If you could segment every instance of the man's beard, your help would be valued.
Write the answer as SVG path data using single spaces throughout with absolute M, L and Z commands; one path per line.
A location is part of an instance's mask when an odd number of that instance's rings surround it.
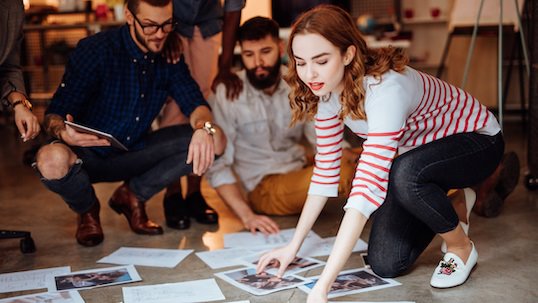
M 254 88 L 261 90 L 268 88 L 277 83 L 280 78 L 280 69 L 281 63 L 278 59 L 274 66 L 266 67 L 261 67 L 269 73 L 261 79 L 256 74 L 256 70 L 258 68 L 246 69 L 246 74 L 249 81 Z
M 148 44 L 144 38 L 138 31 L 136 26 L 134 26 L 135 38 L 143 47 L 147 49 L 148 52 L 153 53 L 154 53 L 150 48 Z M 161 51 L 157 52 L 160 53 L 160 52 Z

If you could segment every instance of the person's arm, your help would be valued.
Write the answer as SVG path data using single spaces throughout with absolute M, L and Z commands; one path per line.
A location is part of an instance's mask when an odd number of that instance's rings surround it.
M 28 99 L 25 95 L 17 91 L 13 91 L 6 98 L 13 108 L 14 114 L 14 118 L 16 126 L 24 142 L 35 138 L 39 133 L 41 128 L 39 122 L 37 118 L 23 102 Z
M 351 192 L 345 207 L 346 211 L 339 230 L 335 244 L 322 274 L 307 299 L 307 303 L 327 302 L 327 295 L 338 274 L 350 256 L 353 247 L 357 241 L 370 215 L 384 202 L 388 188 L 388 182 L 391 165 L 397 150 L 399 142 L 403 134 L 403 128 L 406 122 L 409 102 L 405 88 L 396 81 L 388 80 L 387 76 L 381 86 L 375 86 L 375 92 L 369 92 L 365 108 L 368 119 L 368 138 L 364 143 L 364 150 L 360 156 L 355 179 Z
M 223 153 L 226 146 L 226 137 L 220 128 L 213 121 L 213 117 L 208 106 L 202 105 L 195 108 L 195 109 L 190 115 L 190 125 L 194 130 L 190 144 L 187 159 L 187 164 L 193 163 L 193 174 L 202 175 L 213 163 L 215 155 L 219 155 Z M 204 127 L 206 122 L 211 122 L 214 129 L 214 132 L 210 134 Z
M 90 147 L 97 146 L 110 146 L 111 144 L 108 140 L 100 138 L 94 135 L 79 132 L 64 123 L 64 118 L 56 114 L 47 114 L 45 117 L 44 128 L 49 135 L 58 139 L 62 141 L 66 144 L 72 146 Z M 69 114 L 67 114 L 65 119 L 71 122 L 75 119 Z
M 41 129 L 37 117 L 24 104 L 20 102 L 28 99 L 25 89 L 21 65 L 20 66 L 21 50 L 21 45 L 23 38 L 23 29 L 24 13 L 22 3 L 19 3 L 19 7 L 10 12 L 10 17 L 15 20 L 13 27 L 7 30 L 17 32 L 16 39 L 13 43 L 11 49 L 7 50 L 8 55 L 0 65 L 0 100 L 5 99 L 11 105 L 16 105 L 13 107 L 15 122 L 17 128 L 24 142 L 36 137 Z
M 325 205 L 328 198 L 326 197 L 315 195 L 308 195 L 293 237 L 291 241 L 285 246 L 272 251 L 263 255 L 260 259 L 257 266 L 257 272 L 259 273 L 264 271 L 268 264 L 275 260 L 279 261 L 279 269 L 277 275 L 278 277 L 282 277 L 287 267 L 293 260 L 302 244 Z
M 235 10 L 227 10 L 225 9 L 223 23 L 222 40 L 222 45 L 221 47 L 222 51 L 219 57 L 219 64 L 218 73 L 213 82 L 211 87 L 214 93 L 218 84 L 223 83 L 226 88 L 226 94 L 229 99 L 233 100 L 238 97 L 243 88 L 243 83 L 239 78 L 232 70 L 234 51 L 236 43 L 236 36 L 239 26 L 241 18 L 241 9 Z M 227 3 L 225 3 L 225 8 L 226 8 Z
M 316 141 L 317 153 L 315 159 L 315 163 L 309 192 L 298 223 L 296 231 L 290 243 L 286 246 L 264 255 L 257 266 L 257 270 L 261 271 L 274 259 L 278 260 L 280 264 L 278 275 L 282 276 L 288 264 L 292 261 L 318 216 L 326 203 L 328 197 L 336 197 L 338 194 L 338 187 L 340 175 L 340 165 L 342 154 L 343 129 L 344 125 L 336 113 L 332 112 L 330 108 L 326 107 L 320 106 L 315 119 Z
M 332 250 L 326 265 L 319 279 L 309 295 L 307 301 L 308 303 L 327 302 L 327 296 L 331 288 L 332 284 L 344 266 L 352 252 L 354 246 L 358 240 L 367 221 L 367 218 L 361 213 L 355 209 L 350 208 L 346 211 L 338 232 L 335 243 Z
M 273 220 L 266 216 L 254 213 L 242 195 L 238 184 L 225 184 L 215 188 L 221 198 L 234 212 L 241 220 L 246 228 L 254 234 L 258 230 L 267 235 L 270 234 L 274 234 L 279 232 L 279 227 Z
M 97 92 L 105 85 L 110 84 L 101 82 L 105 70 L 110 67 L 105 63 L 108 49 L 93 38 L 93 36 L 80 41 L 75 49 L 70 56 L 61 82 L 54 95 L 47 109 L 44 124 L 45 131 L 50 135 L 61 140 L 68 145 L 88 147 L 93 146 L 109 146 L 110 142 L 93 135 L 79 132 L 70 127 L 65 125 L 64 120 L 73 122 L 77 122 L 75 118 L 83 115 L 83 110 L 92 105 L 91 103 Z

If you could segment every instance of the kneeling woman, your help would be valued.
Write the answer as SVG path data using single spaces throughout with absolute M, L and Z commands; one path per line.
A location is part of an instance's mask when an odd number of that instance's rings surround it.
M 458 217 L 447 195 L 448 189 L 472 186 L 485 179 L 495 170 L 503 155 L 504 143 L 499 125 L 492 113 L 466 92 L 429 75 L 406 66 L 407 58 L 398 50 L 391 48 L 374 50 L 368 48 L 350 15 L 338 7 L 325 5 L 317 7 L 303 14 L 293 26 L 289 41 L 288 52 L 290 63 L 287 80 L 292 88 L 291 101 L 294 121 L 314 118 L 317 132 L 317 147 L 316 164 L 308 196 L 293 239 L 288 245 L 263 256 L 257 269 L 261 271 L 273 259 L 280 261 L 280 276 L 294 257 L 329 197 L 337 196 L 343 129 L 345 124 L 356 134 L 366 139 L 348 200 L 344 208 L 346 212 L 340 227 L 334 247 L 323 273 L 308 298 L 308 302 L 325 302 L 331 285 L 347 260 L 369 217 L 373 215 L 373 224 L 369 241 L 369 260 L 374 272 L 384 277 L 395 277 L 407 271 L 437 233 L 446 241 L 448 251 L 433 273 L 430 283 L 433 287 L 443 288 L 456 286 L 465 282 L 477 261 L 477 250 L 460 226 Z

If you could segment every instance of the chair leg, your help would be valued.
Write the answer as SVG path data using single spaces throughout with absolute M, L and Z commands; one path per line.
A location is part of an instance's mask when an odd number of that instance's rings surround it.
M 10 239 L 21 238 L 20 243 L 20 249 L 22 253 L 32 253 L 36 251 L 35 243 L 34 242 L 31 236 L 31 233 L 26 231 L 18 231 L 0 230 L 0 239 Z

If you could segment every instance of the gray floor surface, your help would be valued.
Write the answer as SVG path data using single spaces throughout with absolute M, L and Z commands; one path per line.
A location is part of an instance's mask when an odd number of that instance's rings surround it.
M 97 194 L 102 203 L 101 218 L 105 234 L 105 242 L 98 246 L 90 248 L 79 246 L 74 239 L 76 217 L 58 197 L 44 188 L 31 168 L 21 165 L 22 152 L 30 145 L 20 143 L 12 128 L 4 126 L 0 130 L 2 141 L 0 149 L 0 228 L 31 231 L 37 247 L 37 253 L 26 255 L 20 253 L 18 240 L 0 240 L 0 273 L 70 265 L 73 271 L 112 266 L 105 264 L 96 264 L 97 260 L 124 246 L 136 247 L 192 249 L 202 251 L 223 248 L 223 234 L 240 231 L 243 225 L 204 185 L 204 193 L 220 215 L 219 226 L 202 225 L 195 223 L 187 232 L 166 228 L 163 236 L 141 236 L 131 232 L 124 217 L 116 214 L 105 203 L 119 183 L 96 185 Z M 538 302 L 538 293 L 535 280 L 538 275 L 538 191 L 533 192 L 526 189 L 522 181 L 526 169 L 527 145 L 521 125 L 509 124 L 505 129 L 508 150 L 515 150 L 520 156 L 522 169 L 520 181 L 514 193 L 510 195 L 500 216 L 495 218 L 485 218 L 472 214 L 470 234 L 476 245 L 479 255 L 479 263 L 469 279 L 464 285 L 451 289 L 440 290 L 429 287 L 429 279 L 440 258 L 440 238 L 436 237 L 419 259 L 415 267 L 406 275 L 395 279 L 403 285 L 395 287 L 337 298 L 333 301 L 365 301 L 470 302 Z M 174 269 L 167 269 L 137 266 L 143 281 L 125 286 L 146 285 L 211 278 L 220 270 L 212 270 L 192 253 Z M 217 278 L 217 282 L 226 298 L 225 302 L 248 299 L 252 302 L 305 302 L 306 294 L 297 289 L 287 290 L 265 296 L 253 296 Z M 322 237 L 334 236 L 342 216 L 342 200 L 328 203 L 321 217 L 313 228 Z M 122 302 L 122 285 L 80 291 L 85 302 Z M 156 222 L 163 224 L 162 191 L 148 202 L 148 215 Z M 282 229 L 295 227 L 297 216 L 275 217 Z M 359 253 L 353 253 L 345 268 L 354 268 L 363 266 Z M 27 291 L 0 294 L 0 299 L 35 292 L 40 291 Z M 369 224 L 361 238 L 368 240 Z M 319 270 L 304 273 L 308 276 L 318 274 Z

